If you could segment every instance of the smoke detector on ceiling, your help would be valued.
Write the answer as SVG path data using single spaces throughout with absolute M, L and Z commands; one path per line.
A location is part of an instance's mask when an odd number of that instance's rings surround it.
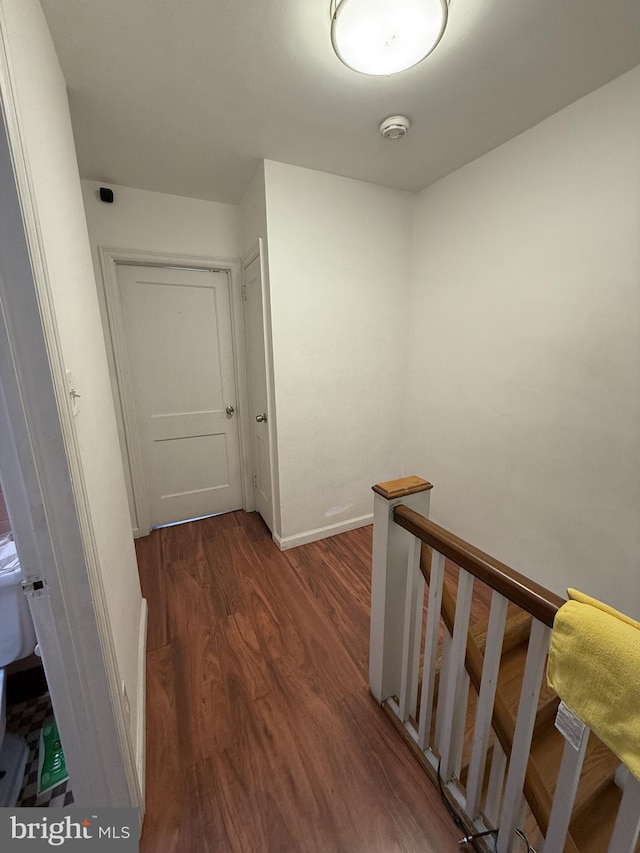
M 390 116 L 382 122 L 379 129 L 380 133 L 383 138 L 395 141 L 404 138 L 408 133 L 410 125 L 409 119 L 403 116 Z

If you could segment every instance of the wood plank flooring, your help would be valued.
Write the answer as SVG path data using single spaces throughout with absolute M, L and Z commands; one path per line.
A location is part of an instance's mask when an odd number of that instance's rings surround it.
M 371 528 L 364 528 L 284 552 L 278 551 L 258 514 L 238 512 L 157 531 L 136 543 L 143 592 L 149 603 L 147 726 L 147 811 L 141 845 L 141 853 L 290 853 L 454 853 L 459 836 L 431 784 L 367 689 Z

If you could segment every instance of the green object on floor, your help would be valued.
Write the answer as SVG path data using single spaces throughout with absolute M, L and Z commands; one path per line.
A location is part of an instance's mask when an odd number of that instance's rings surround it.
M 55 720 L 51 718 L 40 730 L 37 789 L 37 795 L 45 793 L 68 779 L 68 773 L 57 726 Z

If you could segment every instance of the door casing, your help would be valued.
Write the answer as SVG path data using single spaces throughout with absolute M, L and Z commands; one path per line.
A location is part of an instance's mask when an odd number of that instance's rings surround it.
M 0 89 L 3 119 L 0 123 L 0 184 L 2 188 L 3 222 L 2 242 L 3 267 L 12 281 L 0 279 L 0 455 L 5 494 L 24 574 L 39 576 L 45 584 L 40 594 L 31 598 L 30 604 L 78 806 L 136 806 L 144 810 L 144 703 L 138 721 L 142 753 L 135 754 L 121 697 L 117 662 L 83 474 L 82 460 L 75 434 L 37 204 L 32 187 L 28 155 L 22 138 L 18 101 L 3 40 L 2 11 L 0 7 Z
M 162 267 L 169 267 L 226 272 L 229 278 L 231 305 L 231 325 L 237 398 L 237 409 L 242 485 L 243 508 L 248 512 L 254 509 L 253 491 L 251 477 L 251 452 L 249 428 L 248 393 L 246 377 L 246 361 L 244 345 L 244 318 L 241 288 L 241 265 L 240 260 L 197 256 L 190 256 L 100 247 L 99 254 L 104 289 L 107 326 L 105 335 L 114 389 L 114 398 L 119 424 L 124 467 L 132 500 L 132 525 L 134 537 L 147 536 L 151 529 L 149 508 L 142 463 L 142 453 L 137 433 L 132 380 L 127 354 L 123 309 L 120 296 L 117 268 L 119 264 Z

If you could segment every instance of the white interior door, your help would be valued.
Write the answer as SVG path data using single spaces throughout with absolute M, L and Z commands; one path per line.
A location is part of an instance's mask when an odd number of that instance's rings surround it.
M 242 493 L 231 316 L 228 273 L 191 269 L 118 264 L 118 278 L 135 415 L 151 527 L 242 508 Z
M 252 440 L 254 499 L 256 508 L 265 521 L 269 529 L 273 531 L 273 513 L 272 480 L 269 434 L 268 405 L 263 295 L 263 288 L 260 257 L 258 256 L 246 267 L 244 279 L 245 293 L 245 324 L 247 343 L 247 356 L 249 380 L 250 417 Z

